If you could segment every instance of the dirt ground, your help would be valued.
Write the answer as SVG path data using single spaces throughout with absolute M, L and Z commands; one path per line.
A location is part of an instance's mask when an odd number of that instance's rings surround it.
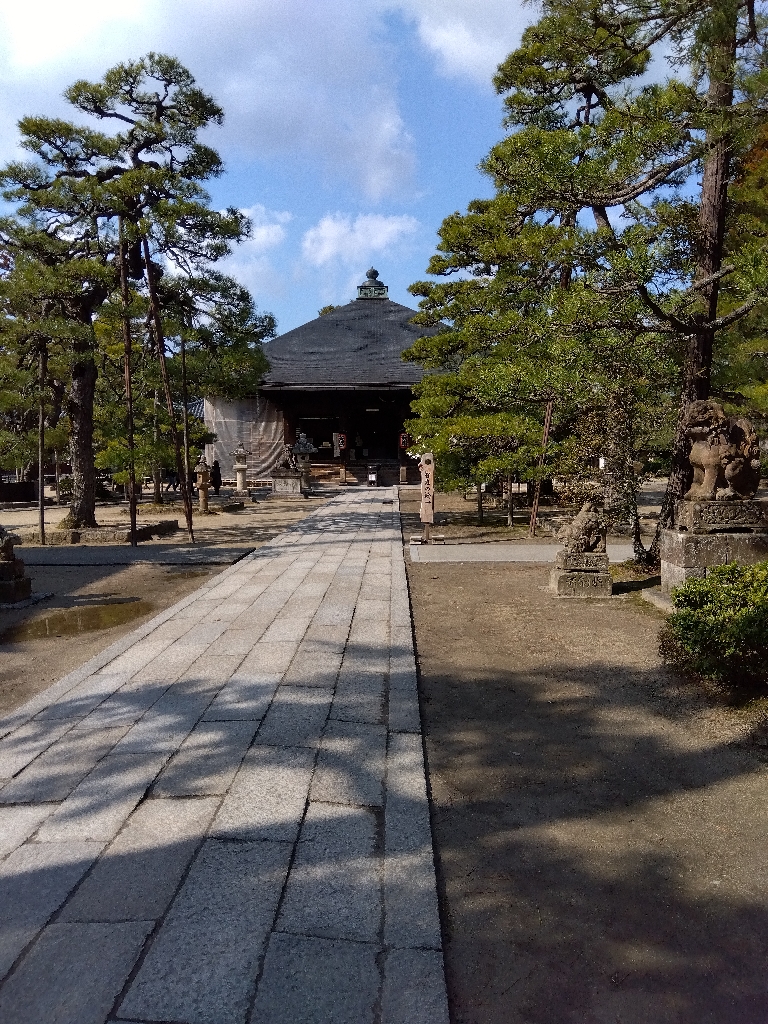
M 123 565 L 29 566 L 27 573 L 33 580 L 33 593 L 53 593 L 44 602 L 22 609 L 0 609 L 0 715 L 12 710 L 153 616 L 182 598 L 232 561 L 234 547 L 241 553 L 259 546 L 313 510 L 325 499 L 287 500 L 269 499 L 257 504 L 246 504 L 242 511 L 195 517 L 196 550 L 210 558 L 212 552 L 222 549 L 221 564 Z M 8 529 L 36 526 L 36 509 L 0 510 L 0 521 Z M 183 525 L 183 511 L 169 504 L 162 508 L 142 506 L 139 519 L 178 518 Z M 99 505 L 96 516 L 101 525 L 127 520 L 124 508 Z M 187 547 L 186 533 L 181 531 L 161 542 L 173 554 L 174 546 Z M 66 508 L 47 509 L 47 524 L 55 523 L 66 514 Z M 71 547 L 73 553 L 90 551 L 110 557 L 96 546 Z M 157 547 L 157 541 L 139 544 L 138 553 Z M 16 554 L 23 559 L 31 544 L 17 547 Z
M 660 614 L 634 594 L 594 601 L 555 600 L 546 590 L 548 567 L 519 564 L 409 563 L 452 1019 L 453 1024 L 760 1024 L 768 1022 L 768 879 L 765 753 L 750 734 L 757 712 L 765 713 L 766 699 L 729 706 L 665 671 L 656 653 Z

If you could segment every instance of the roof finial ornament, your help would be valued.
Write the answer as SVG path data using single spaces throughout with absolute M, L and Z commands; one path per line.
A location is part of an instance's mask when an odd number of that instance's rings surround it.
M 388 299 L 388 289 L 386 285 L 378 279 L 380 274 L 375 268 L 371 267 L 367 272 L 366 281 L 362 284 L 358 286 L 358 299 Z

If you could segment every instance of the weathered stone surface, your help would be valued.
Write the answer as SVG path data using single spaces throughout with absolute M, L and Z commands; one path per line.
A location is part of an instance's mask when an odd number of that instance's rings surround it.
M 311 803 L 307 814 L 289 878 L 277 930 L 329 938 L 341 938 L 366 942 L 376 942 L 381 920 L 381 902 L 378 863 L 374 855 L 376 847 L 376 817 L 370 809 L 318 803 Z
M 40 806 L 26 805 L 7 807 L 0 807 L 0 861 L 32 835 L 42 822 L 53 811 L 53 806 L 49 804 Z
M 257 743 L 275 746 L 317 746 L 328 715 L 332 698 L 331 688 L 290 686 L 279 686 L 268 712 L 265 717 L 257 736 Z
M 103 1024 L 138 956 L 153 921 L 119 923 L 55 924 L 46 929 L 16 972 L 10 978 L 0 993 L 0 1019 L 6 1024 L 40 1024 L 54 1021 L 58 1024 Z
M 709 501 L 681 500 L 675 504 L 675 524 L 692 532 L 705 533 L 719 532 L 737 529 L 747 529 L 760 532 L 768 532 L 768 500 L 764 499 L 755 500 Z
M 88 842 L 28 843 L 15 850 L 0 866 L 0 978 L 5 975 L 21 951 L 65 900 L 69 893 L 85 873 L 101 851 L 103 844 Z
M 15 962 L 1 1019 L 24 1021 L 104 1021 L 124 984 L 125 1000 L 115 1008 L 114 1021 L 180 1021 L 190 1024 L 245 1024 L 255 999 L 252 1021 L 353 1024 L 431 1016 L 443 1024 L 430 986 L 440 985 L 439 932 L 408 593 L 398 522 L 376 493 L 341 496 L 135 634 L 0 724 L 0 784 L 21 772 L 15 796 L 38 777 L 58 799 L 101 752 L 100 742 L 124 734 L 61 804 L 0 805 L 0 961 Z M 73 731 L 57 753 L 46 750 Z M 259 992 L 254 991 L 270 940 Z
M 611 597 L 612 591 L 612 578 L 609 572 L 580 572 L 557 569 L 552 569 L 550 579 L 550 586 L 557 596 L 563 597 L 586 598 L 592 597 L 599 598 Z
M 296 471 L 282 470 L 275 470 L 272 476 L 272 491 L 275 496 L 300 498 L 304 496 L 302 489 L 302 474 Z
M 144 1020 L 193 1022 L 197 1024 L 241 1024 L 245 1020 L 261 957 L 280 896 L 291 851 L 290 843 L 225 843 L 210 839 L 203 847 L 119 1009 L 119 1017 Z
M 36 803 L 62 801 L 126 732 L 126 727 L 122 728 L 86 731 L 75 728 L 66 734 L 0 791 L 0 803 Z
M 377 949 L 374 945 L 280 934 L 272 935 L 266 957 L 264 971 L 249 1024 L 341 1024 L 373 1024 L 379 981 L 376 959 Z M 441 1018 L 437 1018 L 436 1024 L 442 1024 Z
M 760 453 L 758 439 L 750 421 L 746 417 L 727 416 L 719 403 L 708 399 L 691 402 L 687 408 L 682 424 L 686 438 L 690 445 L 689 462 L 693 472 L 692 484 L 683 499 L 705 501 L 716 499 L 752 499 L 760 483 Z
M 583 505 L 581 509 L 571 523 L 564 526 L 558 531 L 557 539 L 563 543 L 565 549 L 572 552 L 606 552 L 606 536 L 607 530 L 605 521 L 594 501 L 588 500 Z
M 405 950 L 389 950 L 386 960 L 382 1003 L 381 1024 L 448 1024 L 449 1019 L 444 976 L 443 958 L 441 953 L 427 950 L 409 949 Z
M 290 842 L 295 841 L 304 812 L 314 764 L 314 751 L 307 748 L 287 748 L 256 746 L 249 751 L 216 817 L 212 830 L 213 834 L 222 838 L 257 840 L 269 839 Z
M 252 721 L 201 722 L 187 738 L 156 781 L 153 788 L 153 796 L 190 796 L 219 795 L 225 793 L 235 775 L 256 731 L 257 723 Z
M 105 842 L 112 839 L 144 794 L 163 764 L 164 756 L 141 754 L 120 755 L 110 752 L 92 771 L 46 821 L 40 829 L 39 837 L 42 842 L 65 840 L 94 840 Z
M 661 593 L 666 597 L 670 596 L 673 588 L 684 584 L 687 580 L 706 576 L 706 568 L 693 566 L 689 567 L 679 566 L 669 562 L 662 560 L 661 565 Z
M 383 806 L 383 784 L 385 769 L 386 729 L 382 726 L 346 721 L 332 721 L 328 725 L 323 738 L 311 791 L 311 799 L 334 803 L 373 806 Z
M 719 533 L 703 534 L 670 530 L 663 530 L 660 551 L 662 560 L 683 567 L 706 567 L 734 562 L 741 564 L 753 564 L 760 561 L 768 560 L 768 533 Z
M 749 565 L 768 560 L 768 533 L 729 532 L 711 533 L 697 533 L 675 530 L 664 530 L 661 539 L 661 587 L 663 595 L 669 596 L 674 587 L 682 585 L 690 578 L 706 576 L 708 569 L 715 566 L 733 563 Z M 712 502 L 711 505 L 744 505 L 748 502 Z M 685 506 L 697 503 L 684 502 Z
M 216 810 L 216 799 L 200 799 L 147 800 L 138 807 L 118 836 L 103 854 L 93 870 L 63 910 L 60 921 L 95 921 L 156 920 L 164 913 Z
M 54 722 L 43 721 L 36 719 L 25 723 L 5 737 L 0 743 L 0 780 L 10 778 L 19 772 L 58 740 L 61 736 L 72 728 L 75 723 L 67 720 Z
M 573 571 L 597 571 L 607 572 L 609 564 L 608 554 L 596 552 L 580 552 L 563 549 L 557 553 L 555 561 L 555 568 Z

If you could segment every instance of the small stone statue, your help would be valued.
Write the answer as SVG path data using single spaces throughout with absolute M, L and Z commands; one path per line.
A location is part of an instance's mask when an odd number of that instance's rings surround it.
M 24 576 L 24 562 L 14 555 L 14 545 L 18 540 L 17 536 L 8 532 L 0 525 L 0 603 L 15 603 L 29 598 L 31 594 L 31 579 Z
M 294 454 L 292 445 L 284 445 L 283 457 L 276 468 L 283 470 L 289 470 L 299 472 L 298 460 Z
M 14 562 L 14 550 L 15 536 L 7 532 L 4 527 L 0 526 L 0 562 Z
M 557 535 L 557 539 L 562 542 L 566 551 L 576 553 L 584 553 L 589 552 L 602 553 L 606 552 L 606 538 L 607 530 L 606 525 L 594 502 L 588 499 L 584 504 L 578 514 L 570 524 L 562 527 Z
M 606 524 L 595 503 L 588 499 L 571 523 L 561 528 L 556 537 L 563 543 L 563 549 L 557 553 L 554 566 L 550 575 L 550 588 L 557 597 L 578 598 L 606 598 L 612 596 L 612 579 L 609 569 L 609 561 L 606 549 Z
M 760 481 L 760 463 L 757 437 L 749 420 L 744 417 L 727 416 L 720 404 L 710 399 L 692 402 L 687 411 L 683 425 L 687 436 L 691 443 L 690 462 L 693 469 L 693 484 L 683 498 L 688 501 L 747 500 L 755 497 Z

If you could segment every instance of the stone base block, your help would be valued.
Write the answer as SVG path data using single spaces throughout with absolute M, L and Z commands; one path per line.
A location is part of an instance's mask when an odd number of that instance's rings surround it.
M 612 596 L 612 576 L 607 572 L 572 571 L 555 568 L 551 571 L 550 580 L 550 589 L 559 597 L 588 598 L 603 598 Z
M 608 555 L 604 553 L 588 552 L 573 552 L 566 550 L 562 550 L 557 553 L 555 563 L 556 568 L 565 570 L 576 571 L 607 572 L 609 564 Z
M 753 564 L 760 561 L 768 560 L 768 534 L 756 533 L 724 533 L 697 534 L 672 530 L 664 530 L 661 535 L 661 560 L 684 567 L 706 567 L 734 562 L 741 564 Z
M 300 473 L 285 474 L 272 476 L 272 490 L 274 495 L 279 496 L 300 497 L 303 495 L 302 482 L 302 477 Z
M 11 581 L 0 581 L 0 603 L 14 603 L 20 601 L 25 600 L 31 596 L 31 590 L 32 580 L 29 578 L 17 578 Z
M 707 570 L 715 566 L 733 563 L 748 565 L 768 560 L 768 533 L 725 532 L 705 534 L 664 530 L 661 539 L 661 584 L 662 594 L 669 596 L 673 587 L 681 585 L 689 578 L 706 576 Z
M 677 502 L 675 508 L 675 525 L 691 532 L 704 534 L 734 530 L 742 530 L 764 532 L 768 533 L 768 499 L 754 499 L 753 500 L 693 501 L 682 500 Z
M 47 545 L 54 546 L 76 544 L 123 544 L 130 543 L 130 527 L 115 527 L 84 528 L 75 530 L 46 529 L 45 536 Z M 147 541 L 155 537 L 165 536 L 179 530 L 177 519 L 137 525 L 137 541 Z M 19 534 L 22 542 L 30 544 L 40 544 L 40 530 L 21 530 Z
M 24 577 L 24 561 L 18 558 L 15 558 L 11 561 L 0 562 L 0 581 L 7 582 Z
M 706 577 L 706 567 L 694 567 L 696 566 L 685 567 L 663 560 L 661 562 L 661 592 L 663 596 L 669 597 L 673 588 L 684 584 L 687 580 L 697 577 Z

